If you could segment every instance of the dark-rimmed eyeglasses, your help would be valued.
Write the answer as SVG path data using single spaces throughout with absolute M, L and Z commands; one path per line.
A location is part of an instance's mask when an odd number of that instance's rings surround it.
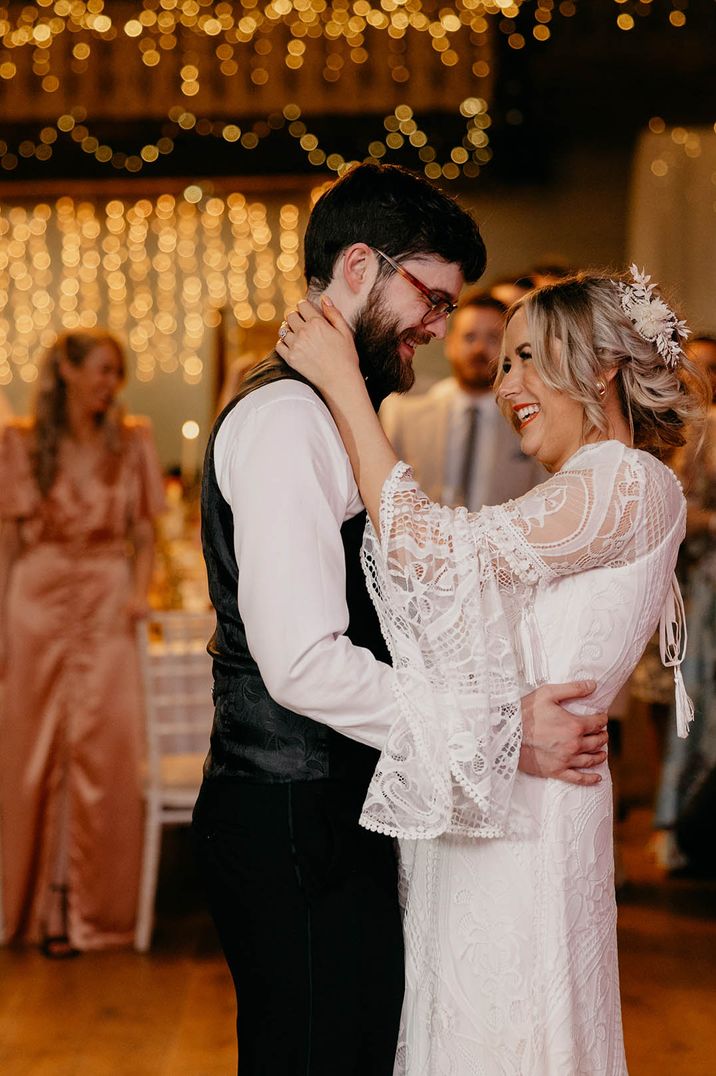
M 457 304 L 445 298 L 443 294 L 433 291 L 395 260 L 377 248 L 371 248 L 390 265 L 392 269 L 405 279 L 409 283 L 424 297 L 429 304 L 430 308 L 422 319 L 422 324 L 426 325 L 438 320 L 443 317 L 448 317 L 457 309 Z

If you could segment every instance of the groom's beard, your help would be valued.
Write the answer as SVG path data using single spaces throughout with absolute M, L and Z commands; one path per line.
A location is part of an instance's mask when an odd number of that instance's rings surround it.
M 358 316 L 354 328 L 354 339 L 359 358 L 359 363 L 371 401 L 376 409 L 388 395 L 394 392 L 405 393 L 411 388 L 415 380 L 412 362 L 403 360 L 399 350 L 400 342 L 409 340 L 414 346 L 428 343 L 432 337 L 420 326 L 399 332 L 396 319 L 383 305 L 379 296 L 373 302 L 369 296 L 366 306 Z

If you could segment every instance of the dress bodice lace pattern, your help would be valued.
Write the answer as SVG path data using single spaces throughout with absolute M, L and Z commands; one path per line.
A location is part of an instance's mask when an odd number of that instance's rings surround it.
M 606 710 L 634 667 L 661 617 L 666 657 L 678 666 L 680 606 L 672 586 L 673 571 L 685 524 L 685 501 L 675 476 L 652 456 L 610 440 L 581 448 L 559 472 L 518 500 L 472 513 L 440 507 L 423 496 L 406 464 L 398 464 L 383 488 L 380 539 L 369 526 L 364 541 L 364 566 L 395 665 L 399 712 L 378 765 L 363 812 L 363 825 L 400 838 L 405 907 L 407 991 L 396 1072 L 416 1076 L 622 1076 L 626 1071 L 622 1042 L 616 950 L 611 791 L 606 765 L 598 788 L 583 788 L 519 774 L 520 697 L 539 683 L 591 678 L 598 683 L 594 695 L 571 706 L 578 714 Z

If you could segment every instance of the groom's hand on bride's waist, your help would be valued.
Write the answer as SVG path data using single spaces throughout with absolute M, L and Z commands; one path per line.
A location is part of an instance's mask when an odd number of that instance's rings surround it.
M 606 761 L 607 725 L 608 714 L 603 713 L 582 717 L 571 713 L 559 703 L 590 696 L 596 686 L 595 681 L 577 681 L 571 683 L 555 685 L 543 685 L 521 699 L 523 731 L 519 765 L 521 771 L 535 776 L 560 779 L 577 785 L 596 785 L 601 779 L 600 774 L 588 771 Z

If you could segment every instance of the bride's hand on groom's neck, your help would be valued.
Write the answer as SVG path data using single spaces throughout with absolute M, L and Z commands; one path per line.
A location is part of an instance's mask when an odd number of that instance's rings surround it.
M 359 362 L 354 343 L 352 330 L 338 309 L 325 294 L 320 299 L 320 310 L 312 303 L 306 300 L 299 303 L 297 309 L 288 313 L 279 333 L 280 337 L 276 347 L 278 354 L 293 368 L 318 388 L 322 393 L 329 394 L 340 391 L 342 387 L 350 389 L 358 382 L 362 382 L 359 369 Z

